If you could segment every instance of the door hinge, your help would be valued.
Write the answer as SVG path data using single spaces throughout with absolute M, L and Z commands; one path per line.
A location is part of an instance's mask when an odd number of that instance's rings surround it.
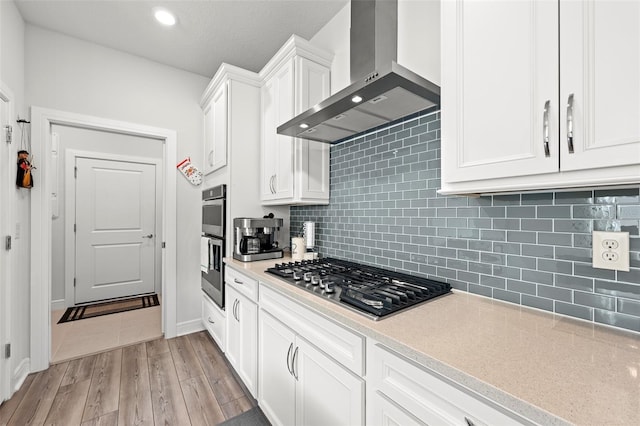
M 6 344 L 5 345 L 5 358 L 10 358 L 11 356 L 11 345 L 12 344 L 8 343 Z
M 77 178 L 78 168 L 76 165 L 74 168 L 74 178 Z
M 74 289 L 76 286 L 76 279 L 74 276 L 73 283 Z
M 166 242 L 163 241 L 162 243 L 162 247 L 163 249 L 166 248 Z
M 12 238 L 9 234 L 5 239 L 5 249 L 8 251 L 12 249 Z
M 12 126 L 10 125 L 6 125 L 5 128 L 5 137 L 6 143 L 12 144 Z

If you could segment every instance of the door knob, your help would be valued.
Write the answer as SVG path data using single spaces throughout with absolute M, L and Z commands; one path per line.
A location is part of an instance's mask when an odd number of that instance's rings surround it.
M 153 234 L 149 234 L 147 235 L 143 235 L 142 238 L 153 238 Z

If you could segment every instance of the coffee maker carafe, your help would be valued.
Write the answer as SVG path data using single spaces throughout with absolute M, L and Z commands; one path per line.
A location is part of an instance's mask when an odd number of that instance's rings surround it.
M 279 228 L 283 226 L 283 219 L 279 218 L 234 218 L 234 250 L 233 257 L 238 260 L 246 262 L 251 261 L 280 258 L 283 257 L 283 250 L 279 246 L 277 239 Z

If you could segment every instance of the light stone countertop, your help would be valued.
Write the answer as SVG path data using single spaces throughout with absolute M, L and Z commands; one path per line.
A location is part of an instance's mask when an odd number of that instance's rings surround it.
M 531 420 L 544 425 L 570 423 L 585 425 L 640 425 L 640 334 L 616 329 L 458 291 L 438 298 L 379 321 L 374 321 L 305 291 L 264 272 L 269 267 L 286 259 L 243 263 L 227 257 L 226 263 L 249 276 L 344 325 L 393 349 L 405 356 Z

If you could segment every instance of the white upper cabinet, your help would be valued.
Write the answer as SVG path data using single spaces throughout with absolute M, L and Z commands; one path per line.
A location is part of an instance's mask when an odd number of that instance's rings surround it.
M 560 74 L 560 91 L 561 113 L 560 127 L 562 170 L 578 170 L 640 163 L 640 1 L 560 1 L 560 43 L 562 66 Z M 569 150 L 568 139 L 571 129 L 573 133 L 573 154 Z M 568 100 L 573 95 L 573 109 L 568 104 Z
M 293 35 L 259 74 L 265 79 L 262 91 L 261 189 L 262 201 L 266 205 L 289 204 L 328 204 L 329 196 L 329 153 L 330 145 L 281 135 L 276 132 L 278 126 L 330 96 L 330 56 L 314 47 L 304 40 Z
M 623 1 L 548 1 L 506 2 L 457 0 L 442 3 L 442 193 L 474 193 L 636 183 L 640 180 L 640 38 L 640 3 Z
M 209 101 L 203 108 L 204 116 L 204 142 L 205 146 L 204 173 L 208 174 L 227 165 L 227 113 L 228 97 L 227 82 L 224 82 L 218 87 Z

